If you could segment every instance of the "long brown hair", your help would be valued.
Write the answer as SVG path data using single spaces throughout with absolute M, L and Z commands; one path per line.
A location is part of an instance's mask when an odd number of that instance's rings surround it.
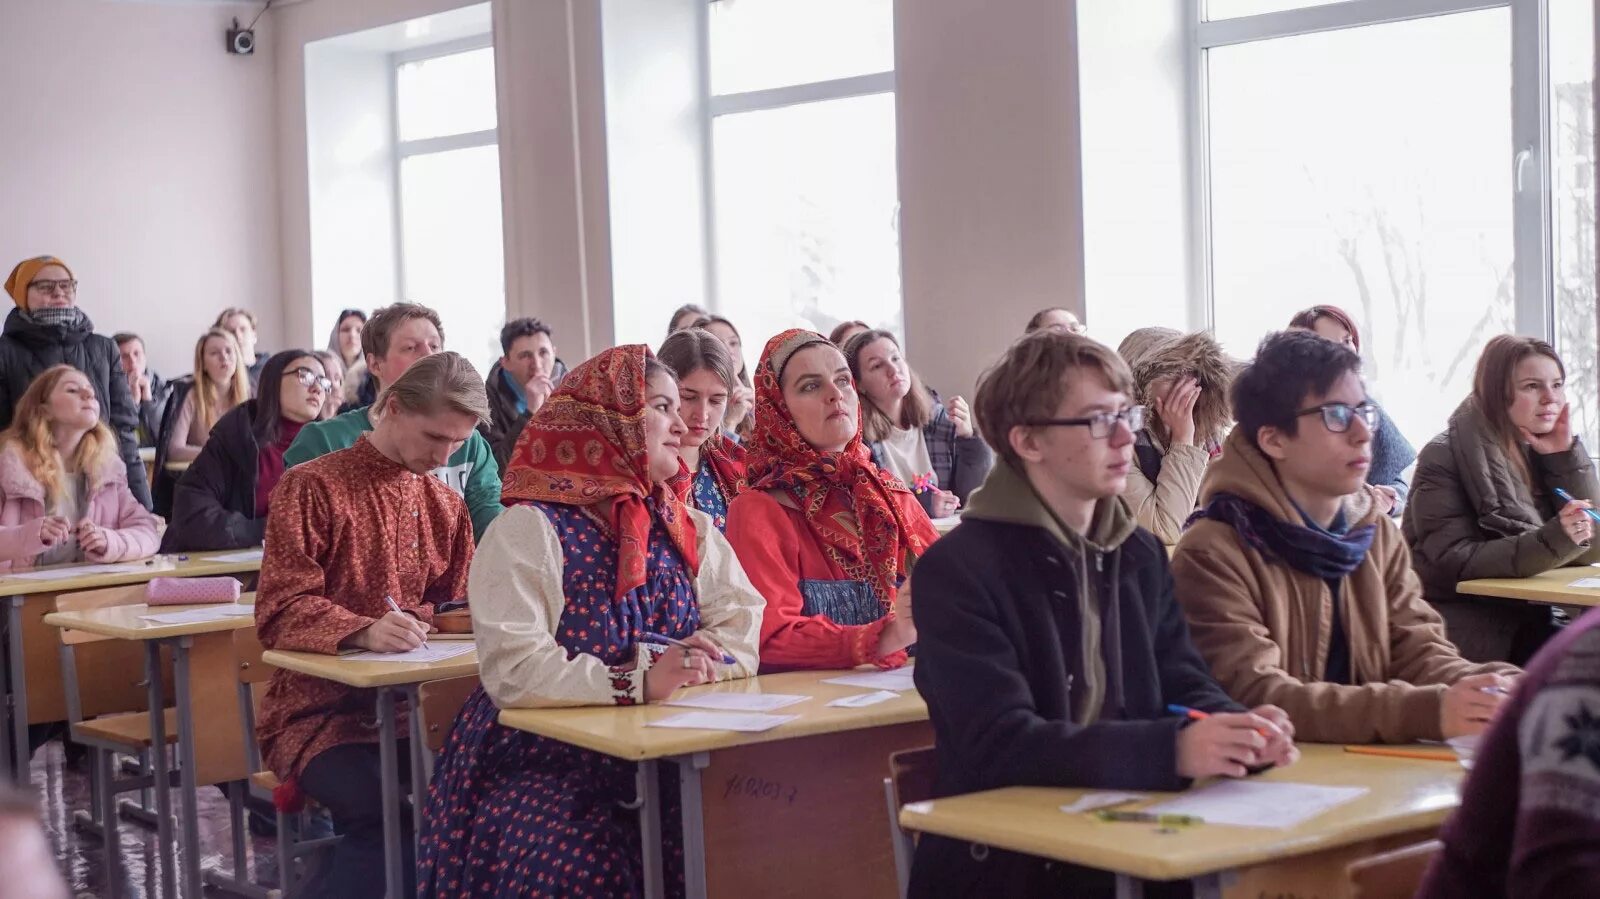
M 895 422 L 863 391 L 858 390 L 861 379 L 860 355 L 868 345 L 880 339 L 888 339 L 899 350 L 899 344 L 892 333 L 882 330 L 869 330 L 857 334 L 846 343 L 844 354 L 852 375 L 856 382 L 864 415 L 863 440 L 870 443 L 885 439 L 896 429 L 921 429 L 929 423 L 933 416 L 933 400 L 917 372 L 907 364 L 910 386 L 901 406 L 900 420 Z
M 64 489 L 66 472 L 54 442 L 49 407 L 50 397 L 65 375 L 79 370 L 70 365 L 60 364 L 47 369 L 34 380 L 16 404 L 12 423 L 0 438 L 0 447 L 16 446 L 29 471 L 45 487 L 47 503 L 54 501 Z M 91 475 L 115 459 L 117 452 L 116 438 L 102 418 L 84 436 L 69 462 L 79 472 Z
M 213 327 L 201 336 L 195 347 L 194 360 L 194 385 L 191 392 L 194 398 L 195 416 L 201 423 L 205 432 L 209 432 L 221 415 L 250 399 L 250 386 L 240 347 L 232 332 L 218 327 Z M 214 385 L 206 371 L 204 361 L 206 342 L 213 338 L 225 340 L 233 348 L 235 355 L 235 365 L 233 375 L 227 385 Z M 228 400 L 227 408 L 221 408 L 217 404 L 218 387 Z
M 679 382 L 701 369 L 711 371 L 731 392 L 738 382 L 734 359 L 725 344 L 713 334 L 703 329 L 691 327 L 674 332 L 662 343 L 654 358 L 672 370 Z
M 1545 356 L 1556 364 L 1564 381 L 1566 375 L 1564 365 L 1553 347 L 1545 341 L 1536 338 L 1511 335 L 1498 335 L 1488 342 L 1479 358 L 1474 375 L 1472 395 L 1477 408 L 1487 423 L 1491 437 L 1501 449 L 1527 485 L 1532 489 L 1533 483 L 1520 431 L 1510 417 L 1509 410 L 1515 396 L 1515 369 L 1522 361 L 1535 356 Z

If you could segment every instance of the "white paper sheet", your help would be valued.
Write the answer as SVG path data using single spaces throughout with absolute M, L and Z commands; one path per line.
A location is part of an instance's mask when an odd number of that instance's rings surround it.
M 1278 782 L 1223 781 L 1141 810 L 1156 814 L 1190 815 L 1200 817 L 1205 823 L 1250 827 L 1289 828 L 1309 820 L 1337 806 L 1353 800 L 1368 792 L 1367 787 L 1335 787 Z
M 905 667 L 893 670 L 858 673 L 827 679 L 823 682 L 876 690 L 889 690 L 899 692 L 915 689 L 911 667 Z
M 736 712 L 769 712 L 807 700 L 810 696 L 782 694 L 735 693 L 710 693 L 701 695 L 681 697 L 667 700 L 666 705 Z
M 163 570 L 158 568 L 141 564 L 120 564 L 90 565 L 48 570 L 29 571 L 5 574 L 5 579 L 13 579 L 43 581 L 112 574 Z
M 1087 812 L 1147 798 L 1149 794 L 1129 792 L 1103 791 L 1092 791 L 1082 795 L 1079 799 L 1072 803 L 1059 806 L 1062 812 L 1072 814 Z
M 139 617 L 143 620 L 163 624 L 185 624 L 202 622 L 234 617 L 254 616 L 254 606 L 237 603 L 225 603 L 189 610 L 143 615 Z
M 899 693 L 888 690 L 879 690 L 872 692 L 838 698 L 827 703 L 827 706 L 851 708 L 860 708 L 897 698 Z
M 648 722 L 645 726 L 654 727 L 749 732 L 765 731 L 797 719 L 799 715 L 772 715 L 768 714 L 707 711 L 693 711 Z
M 475 644 L 458 642 L 439 642 L 405 652 L 386 653 L 366 651 L 342 655 L 337 658 L 344 661 L 407 663 L 425 663 L 441 661 L 471 652 L 475 649 Z
M 263 558 L 263 547 L 254 549 L 222 554 L 209 557 L 209 561 L 229 563 L 260 562 Z
M 953 529 L 960 523 L 961 519 L 959 515 L 948 516 L 948 517 L 933 519 L 932 522 L 938 533 L 943 534 Z

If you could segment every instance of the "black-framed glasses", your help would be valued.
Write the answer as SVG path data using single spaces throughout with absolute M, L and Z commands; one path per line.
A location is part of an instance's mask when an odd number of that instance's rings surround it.
M 34 280 L 28 284 L 29 290 L 36 290 L 48 295 L 52 295 L 58 292 L 69 297 L 74 296 L 79 283 L 73 279 L 63 279 L 61 280 Z
M 306 387 L 316 384 L 325 393 L 330 392 L 332 385 L 331 379 L 324 375 L 320 375 L 308 368 L 303 366 L 286 371 L 285 376 L 295 376 L 301 386 Z
M 1331 433 L 1343 433 L 1348 431 L 1353 421 L 1358 417 L 1363 421 L 1369 431 L 1375 431 L 1379 418 L 1379 408 L 1369 400 L 1354 406 L 1343 403 L 1328 403 L 1296 412 L 1296 417 L 1316 414 L 1320 414 L 1324 425 Z
M 1124 423 L 1131 432 L 1136 432 L 1144 427 L 1148 409 L 1143 406 L 1132 406 L 1117 412 L 1100 412 L 1088 417 L 1057 419 L 1042 419 L 1025 421 L 1024 425 L 1032 427 L 1068 426 L 1075 427 L 1079 426 L 1088 427 L 1092 437 L 1099 439 L 1109 438 L 1118 422 Z

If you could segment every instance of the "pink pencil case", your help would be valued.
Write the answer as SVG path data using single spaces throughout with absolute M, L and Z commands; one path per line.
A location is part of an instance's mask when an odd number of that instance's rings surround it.
M 147 586 L 147 601 L 150 606 L 165 605 L 238 602 L 240 594 L 240 581 L 230 577 L 208 577 L 186 578 L 158 577 L 150 580 Z

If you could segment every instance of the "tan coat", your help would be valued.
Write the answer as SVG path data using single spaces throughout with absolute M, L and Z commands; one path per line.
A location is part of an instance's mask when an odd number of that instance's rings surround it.
M 1194 512 L 1202 481 L 1210 461 L 1210 454 L 1203 448 L 1190 444 L 1165 448 L 1160 472 L 1153 484 L 1136 464 L 1130 468 L 1123 496 L 1133 513 L 1138 525 L 1150 531 L 1163 544 L 1170 547 L 1177 543 L 1187 520 Z M 1160 449 L 1159 440 L 1152 434 L 1149 439 Z
M 1344 512 L 1351 528 L 1373 525 L 1378 529 L 1365 563 L 1343 580 L 1339 593 L 1341 615 L 1349 643 L 1353 686 L 1320 682 L 1327 665 L 1332 628 L 1331 591 L 1325 581 L 1246 547 L 1228 523 L 1199 520 L 1183 535 L 1172 562 L 1176 593 L 1189 621 L 1193 640 L 1223 687 L 1245 706 L 1272 703 L 1288 711 L 1301 740 L 1317 742 L 1401 742 L 1441 738 L 1440 706 L 1445 687 L 1466 676 L 1485 672 L 1514 673 L 1518 670 L 1504 663 L 1475 664 L 1465 660 L 1446 637 L 1441 617 L 1425 602 L 1400 530 L 1375 508 L 1367 491 L 1347 498 Z M 1217 493 L 1229 493 L 1260 506 L 1282 520 L 1303 523 L 1268 459 L 1237 431 L 1226 441 L 1224 453 L 1211 467 L 1200 493 L 1202 507 Z

